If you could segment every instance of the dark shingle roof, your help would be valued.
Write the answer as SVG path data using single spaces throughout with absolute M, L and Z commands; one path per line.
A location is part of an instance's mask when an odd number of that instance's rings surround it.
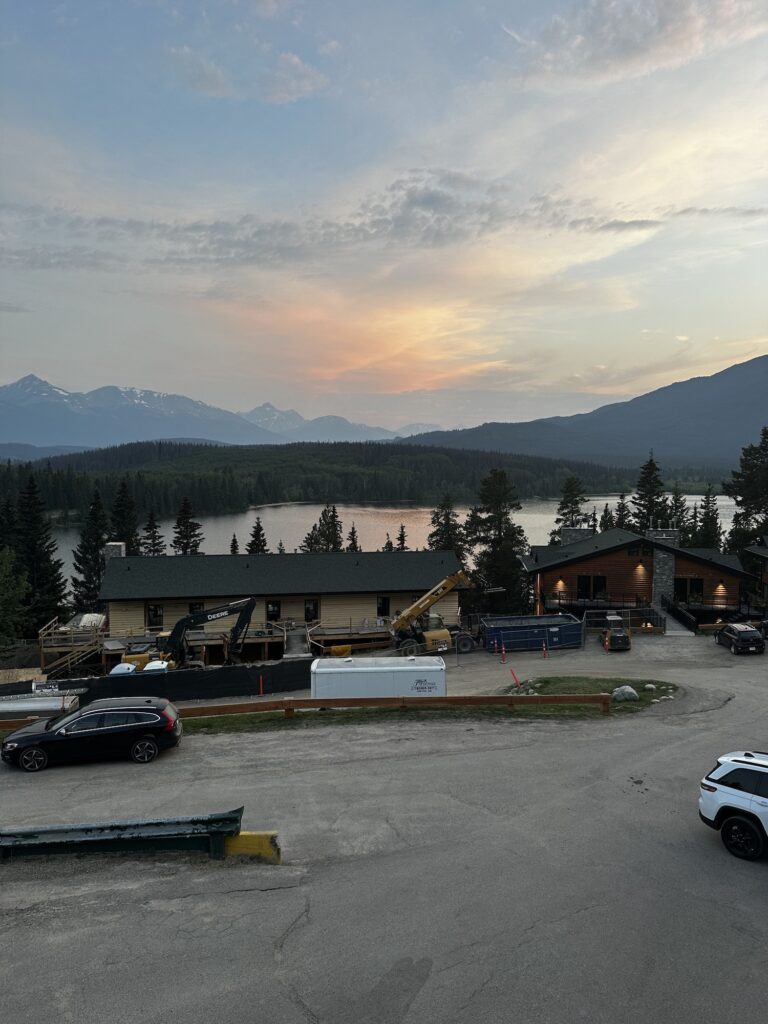
M 630 544 L 645 541 L 640 535 L 621 529 L 615 528 L 594 535 L 568 545 L 555 545 L 533 546 L 530 555 L 522 556 L 521 560 L 527 572 L 535 572 L 607 552 Z
M 737 555 L 707 548 L 682 548 L 628 531 L 614 528 L 568 545 L 532 546 L 530 555 L 521 556 L 521 561 L 527 572 L 533 573 L 570 564 L 634 544 L 643 543 L 702 562 L 714 565 L 726 571 L 743 575 L 749 575 L 743 568 Z
M 420 551 L 415 552 L 393 552 L 238 555 L 176 556 L 148 557 L 134 556 L 108 559 L 100 595 L 103 601 L 125 600 L 284 595 L 315 595 L 349 593 L 383 593 L 401 591 L 427 592 L 446 576 L 461 568 L 453 551 Z

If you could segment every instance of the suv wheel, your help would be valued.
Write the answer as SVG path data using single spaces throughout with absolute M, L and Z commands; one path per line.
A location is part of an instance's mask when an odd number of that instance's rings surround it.
M 737 655 L 738 653 L 737 647 L 735 643 L 731 643 L 730 650 L 732 654 L 733 655 Z
M 747 860 L 755 860 L 761 857 L 765 848 L 765 838 L 759 827 L 752 820 L 739 816 L 734 816 L 726 819 L 723 823 L 721 829 L 721 838 L 727 850 L 736 857 Z
M 19 758 L 19 766 L 24 770 L 28 772 L 37 772 L 42 770 L 48 765 L 48 757 L 45 751 L 39 747 L 33 746 L 23 750 Z
M 138 763 L 148 763 L 154 760 L 157 756 L 159 752 L 159 748 L 155 740 L 150 737 L 145 737 L 135 741 L 131 749 L 131 758 Z

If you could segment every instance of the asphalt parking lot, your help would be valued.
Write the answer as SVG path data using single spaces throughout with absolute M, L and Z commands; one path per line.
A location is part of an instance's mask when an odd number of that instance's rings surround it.
M 450 693 L 493 691 L 509 683 L 511 666 L 520 678 L 583 673 L 674 682 L 685 689 L 676 699 L 637 715 L 576 721 L 528 720 L 393 722 L 263 734 L 192 736 L 151 766 L 117 763 L 59 768 L 34 776 L 0 770 L 0 803 L 3 825 L 216 811 L 245 804 L 244 828 L 278 828 L 286 862 L 280 867 L 172 856 L 153 859 L 71 858 L 6 862 L 0 866 L 0 988 L 4 1019 L 23 1022 L 46 1018 L 77 1022 L 319 1022 L 375 1024 L 458 1022 L 721 1022 L 764 1018 L 768 937 L 768 861 L 747 864 L 730 856 L 697 816 L 698 781 L 722 752 L 742 747 L 768 750 L 768 656 L 736 658 L 701 637 L 645 637 L 627 654 L 605 655 L 597 645 L 544 659 L 533 654 L 515 656 L 507 665 L 480 653 L 448 666 Z

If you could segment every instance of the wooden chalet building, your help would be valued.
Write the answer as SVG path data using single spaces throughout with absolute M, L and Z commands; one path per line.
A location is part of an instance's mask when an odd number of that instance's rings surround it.
M 743 610 L 753 578 L 742 566 L 737 555 L 722 553 L 716 549 L 682 548 L 678 546 L 679 532 L 673 529 L 650 530 L 644 535 L 616 528 L 595 535 L 589 530 L 564 530 L 564 544 L 532 547 L 529 555 L 520 558 L 530 580 L 536 613 L 563 610 L 576 613 L 591 609 L 609 609 L 641 607 L 669 608 L 674 605 L 685 610 L 699 622 L 713 621 L 724 612 Z

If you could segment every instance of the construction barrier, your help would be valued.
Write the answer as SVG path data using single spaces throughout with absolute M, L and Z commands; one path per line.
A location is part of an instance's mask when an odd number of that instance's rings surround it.
M 240 829 L 244 807 L 223 813 L 189 817 L 112 821 L 78 824 L 39 826 L 0 830 L 0 856 L 5 859 L 21 855 L 36 855 L 109 852 L 120 851 L 203 850 L 214 858 L 222 858 L 227 853 L 259 857 L 272 863 L 280 863 L 280 850 L 275 832 L 241 833 Z

